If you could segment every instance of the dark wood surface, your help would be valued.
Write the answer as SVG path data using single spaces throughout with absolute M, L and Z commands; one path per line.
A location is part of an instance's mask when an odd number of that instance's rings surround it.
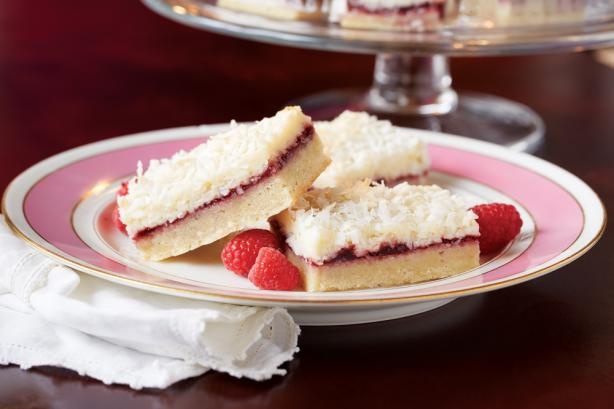
M 0 368 L 0 408 L 257 408 L 339 407 L 490 408 L 614 408 L 614 235 L 608 230 L 602 240 L 588 255 L 548 276 L 504 290 L 458 300 L 442 308 L 416 317 L 376 324 L 333 328 L 305 328 L 299 340 L 301 351 L 288 366 L 289 375 L 258 383 L 212 372 L 161 391 L 133 391 L 125 387 L 110 387 L 67 371 L 51 368 L 23 371 L 13 366 Z M 271 114 L 291 98 L 334 87 L 369 85 L 372 68 L 372 57 L 308 51 L 258 44 L 201 32 L 166 21 L 147 10 L 137 0 L 27 2 L 6 0 L 0 4 L 0 189 L 27 167 L 48 156 L 88 142 L 134 132 L 201 123 L 255 119 Z M 612 212 L 614 203 L 614 71 L 594 61 L 590 53 L 569 55 L 453 60 L 452 68 L 456 87 L 501 95 L 530 105 L 545 118 L 548 142 L 537 154 L 576 173 L 597 191 Z

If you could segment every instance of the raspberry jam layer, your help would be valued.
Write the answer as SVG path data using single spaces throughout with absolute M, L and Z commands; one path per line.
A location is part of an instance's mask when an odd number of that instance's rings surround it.
M 351 12 L 375 15 L 397 15 L 404 16 L 410 14 L 423 14 L 429 12 L 436 12 L 441 20 L 445 14 L 445 2 L 432 2 L 426 1 L 422 3 L 405 6 L 392 7 L 370 8 L 362 3 L 358 0 L 348 0 L 348 10 Z
M 180 222 L 207 208 L 217 205 L 224 201 L 240 196 L 264 180 L 278 173 L 292 158 L 298 151 L 312 140 L 315 133 L 313 124 L 305 127 L 301 133 L 296 138 L 294 142 L 283 151 L 274 159 L 269 161 L 267 168 L 261 173 L 250 178 L 249 181 L 229 190 L 227 194 L 223 195 L 203 204 L 179 218 L 154 227 L 147 228 L 140 231 L 135 234 L 131 239 L 138 240 L 156 233 L 160 230 Z
M 419 184 L 424 183 L 425 179 L 428 175 L 428 171 L 425 171 L 419 174 L 401 176 L 396 178 L 381 178 L 376 181 L 382 183 L 389 187 L 392 187 L 404 182 L 411 184 Z
M 460 239 L 445 239 L 440 243 L 435 243 L 430 245 L 418 247 L 410 247 L 405 244 L 385 244 L 381 246 L 379 250 L 362 255 L 355 255 L 355 248 L 346 248 L 341 250 L 334 256 L 320 263 L 315 262 L 307 259 L 305 261 L 313 266 L 319 267 L 333 264 L 351 262 L 358 260 L 362 260 L 370 258 L 375 258 L 393 256 L 404 254 L 426 249 L 430 249 L 440 247 L 445 247 L 462 245 L 477 242 L 478 238 L 473 236 L 468 236 Z

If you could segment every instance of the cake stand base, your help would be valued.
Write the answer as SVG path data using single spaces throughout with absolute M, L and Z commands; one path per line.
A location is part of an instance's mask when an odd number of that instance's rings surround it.
M 334 308 L 328 309 L 318 308 L 317 310 L 311 309 L 289 307 L 288 310 L 298 325 L 303 326 L 312 326 L 353 325 L 391 320 L 420 314 L 443 306 L 455 300 L 455 298 L 417 302 L 408 304 L 358 307 L 354 306 L 346 308 Z
M 291 104 L 298 105 L 315 120 L 325 120 L 333 118 L 347 109 L 370 112 L 382 118 L 391 120 L 396 125 L 429 130 L 464 136 L 507 146 L 514 150 L 532 153 L 543 143 L 545 127 L 541 118 L 530 108 L 522 104 L 496 96 L 469 92 L 460 94 L 456 108 L 446 115 L 413 115 L 402 113 L 383 112 L 370 107 L 368 103 L 368 94 L 367 90 L 349 89 L 341 89 L 322 92 L 291 101 Z

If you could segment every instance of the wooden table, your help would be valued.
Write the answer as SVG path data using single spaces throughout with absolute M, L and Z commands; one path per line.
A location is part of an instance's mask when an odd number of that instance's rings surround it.
M 440 309 L 415 317 L 377 324 L 331 328 L 304 328 L 299 341 L 301 351 L 288 367 L 289 375 L 258 383 L 213 372 L 162 391 L 133 391 L 125 387 L 110 387 L 53 367 L 23 372 L 15 366 L 0 368 L 0 408 L 257 408 L 389 407 L 518 408 L 614 408 L 614 282 L 613 233 L 607 232 L 601 242 L 582 259 L 544 278 L 503 290 L 458 300 Z M 84 2 L 61 0 L 34 3 L 15 0 L 4 0 L 0 9 L 0 137 L 1 189 L 23 169 L 50 155 L 91 141 L 140 131 L 193 124 L 256 119 L 269 114 L 294 97 L 334 87 L 369 85 L 372 68 L 371 57 L 308 51 L 257 44 L 197 31 L 166 21 L 150 12 L 137 1 L 115 0 Z M 614 71 L 594 61 L 590 53 L 572 55 L 454 60 L 452 68 L 457 88 L 498 94 L 530 105 L 546 120 L 548 142 L 537 154 L 576 173 L 598 192 L 611 212 L 614 207 Z

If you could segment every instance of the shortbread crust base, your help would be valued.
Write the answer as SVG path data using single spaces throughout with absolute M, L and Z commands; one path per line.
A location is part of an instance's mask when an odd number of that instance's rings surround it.
M 221 7 L 237 11 L 245 12 L 262 16 L 283 20 L 316 20 L 323 19 L 325 15 L 324 13 L 316 11 L 311 12 L 298 10 L 288 6 L 284 7 L 283 5 L 274 6 L 272 5 L 268 6 L 260 4 L 256 4 L 252 1 L 238 0 L 218 0 L 217 5 Z
M 339 291 L 359 289 L 396 286 L 444 278 L 464 272 L 479 266 L 479 245 L 477 239 L 454 244 L 446 244 L 436 245 L 395 255 L 379 256 L 359 258 L 348 261 L 333 262 L 319 266 L 310 264 L 298 256 L 290 249 L 286 253 L 290 261 L 299 268 L 306 292 L 327 291 Z
M 187 217 L 140 238 L 135 243 L 143 257 L 150 260 L 160 260 L 185 253 L 206 244 L 211 243 L 231 233 L 256 225 L 289 207 L 311 186 L 313 182 L 328 165 L 330 161 L 324 154 L 320 139 L 316 135 L 312 140 L 301 148 L 275 175 L 268 177 L 245 191 L 242 195 L 232 197 L 198 211 Z
M 418 15 L 410 14 L 402 16 L 393 14 L 387 15 L 362 13 L 358 12 L 353 13 L 351 12 L 341 17 L 340 24 L 343 28 L 359 29 L 388 30 L 402 31 L 407 30 L 411 31 L 416 30 L 417 31 L 436 28 L 442 25 L 443 23 L 438 14 L 435 12 Z

